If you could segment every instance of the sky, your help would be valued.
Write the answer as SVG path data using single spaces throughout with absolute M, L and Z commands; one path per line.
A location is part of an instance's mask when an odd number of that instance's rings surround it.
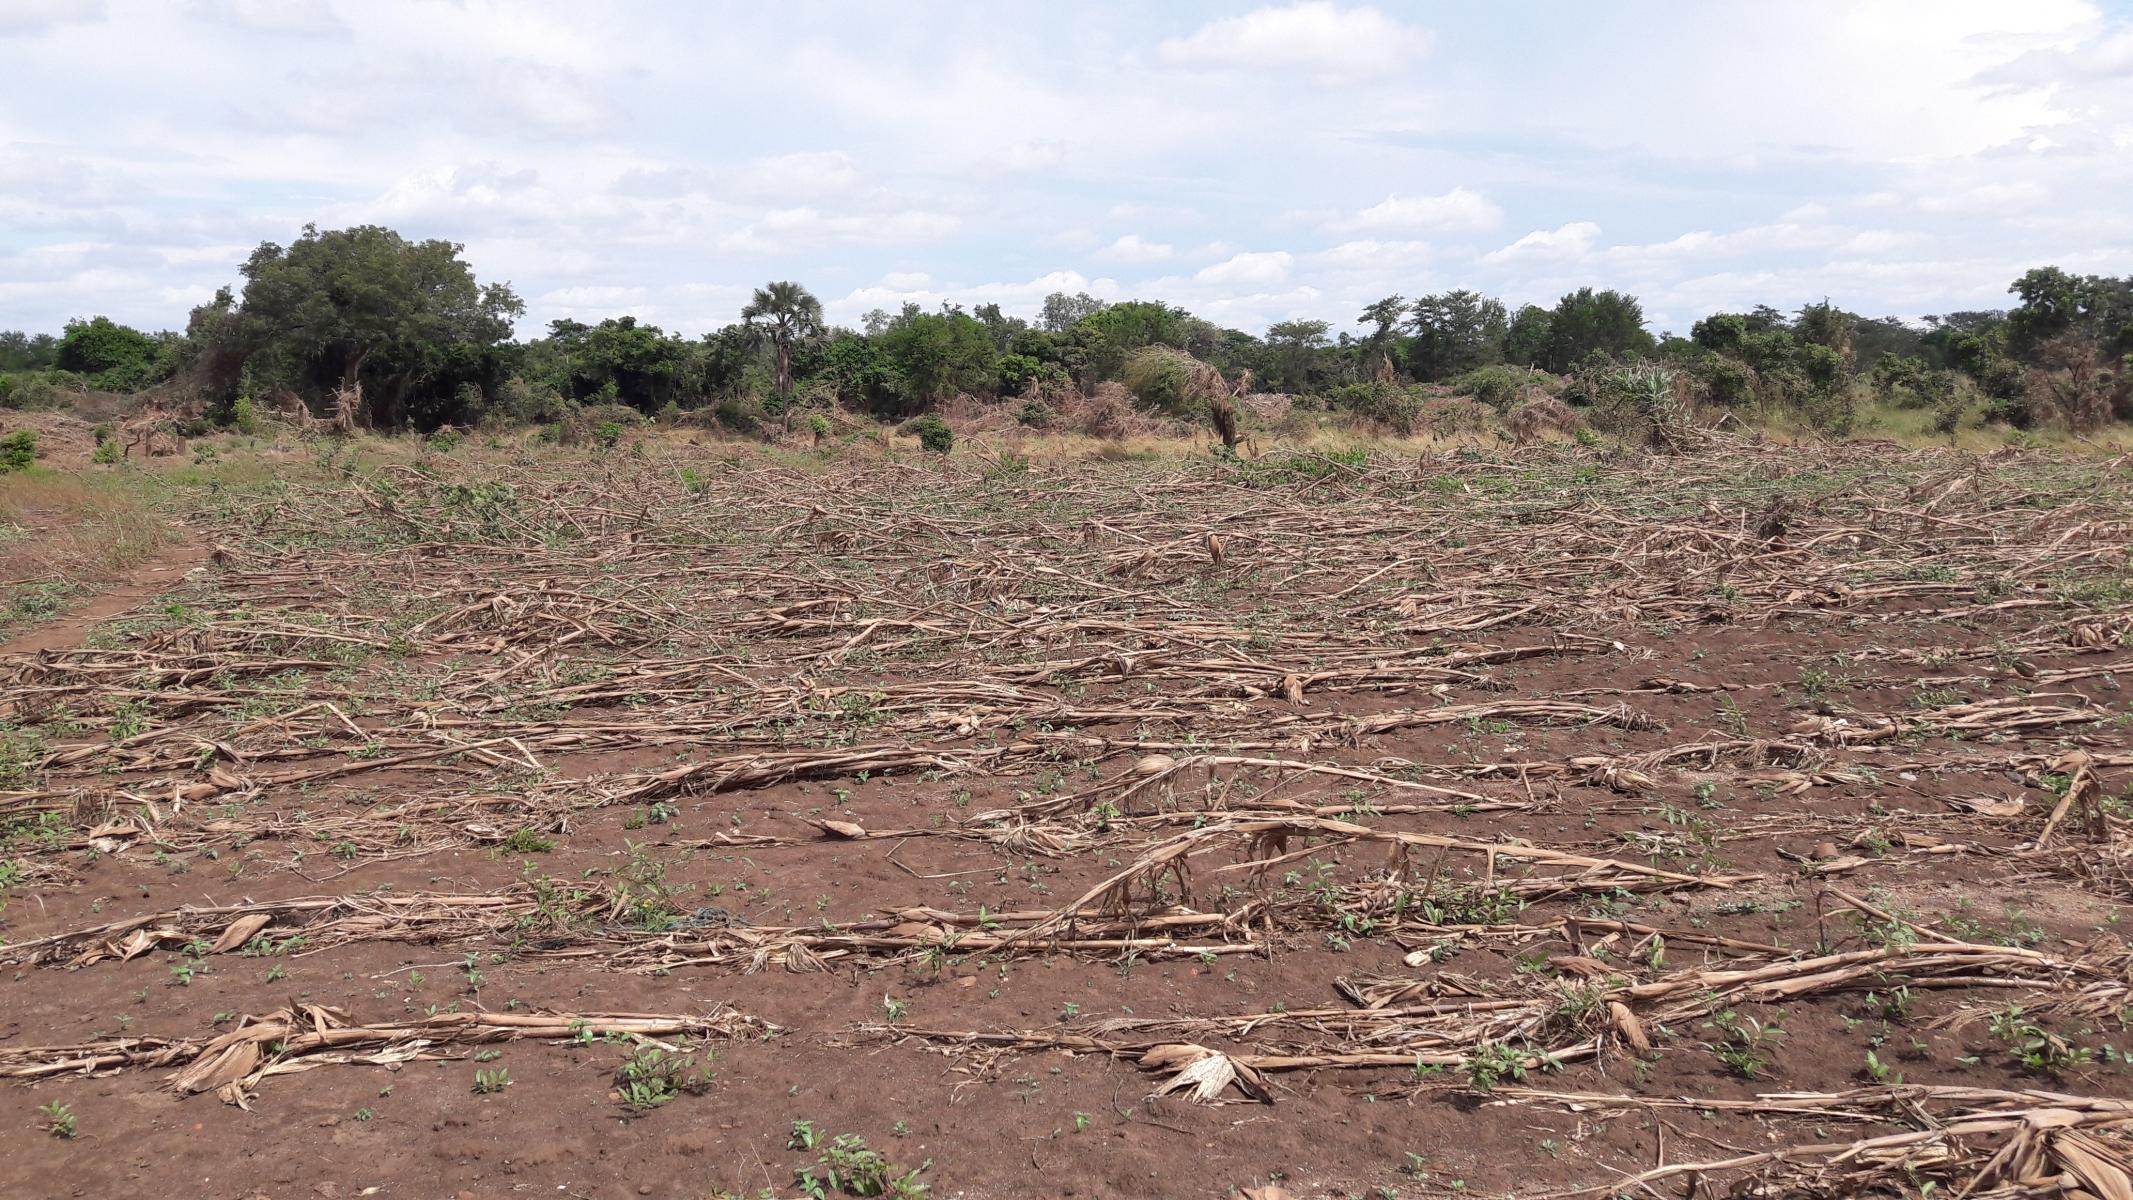
M 776 278 L 803 282 L 842 325 L 875 308 L 993 303 L 1031 317 L 1049 291 L 1164 300 L 1248 332 L 1300 316 L 1351 329 L 1364 304 L 1464 287 L 1544 306 L 1585 284 L 1636 293 L 1655 331 L 1680 331 L 1709 311 L 1829 300 L 1873 316 L 2005 306 L 2007 284 L 2030 266 L 2133 273 L 2133 4 L 2063 0 L 1787 0 L 1786 4 L 1549 0 L 1509 4 L 947 3 L 469 0 L 0 0 L 0 327 L 55 332 L 68 318 L 100 314 L 148 329 L 179 328 L 259 243 L 366 222 L 460 243 L 480 279 L 508 281 L 528 305 L 519 333 L 627 313 L 691 337 L 734 321 L 753 287 Z

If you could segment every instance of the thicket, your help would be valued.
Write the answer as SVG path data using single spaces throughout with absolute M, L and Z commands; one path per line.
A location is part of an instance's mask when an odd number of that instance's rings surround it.
M 2133 416 L 2133 280 L 2037 268 L 2013 283 L 2014 307 L 1906 320 L 1858 315 L 1824 301 L 1787 313 L 1765 306 L 1698 319 L 1685 337 L 1651 334 L 1635 296 L 1581 287 L 1549 307 L 1519 307 L 1467 290 L 1375 301 L 1357 317 L 1358 332 L 1334 333 L 1325 320 L 1279 321 L 1259 335 L 1219 326 L 1164 302 L 1052 294 L 1033 320 L 1007 314 L 996 304 L 868 312 L 856 329 L 829 325 L 814 295 L 790 280 L 765 284 L 729 325 L 692 339 L 625 315 L 591 323 L 557 319 L 540 336 L 514 340 L 512 323 L 525 308 L 508 284 L 479 282 L 459 246 L 368 226 L 328 232 L 308 226 L 293 245 L 262 244 L 241 267 L 242 282 L 191 313 L 185 332 L 144 333 L 99 316 L 69 322 L 58 336 L 0 332 L 0 408 L 57 408 L 84 391 L 181 393 L 225 425 L 304 408 L 382 429 L 531 423 L 583 438 L 596 409 L 751 432 L 811 430 L 815 416 L 835 408 L 900 423 L 966 397 L 1007 402 L 1027 426 L 1045 426 L 1072 395 L 1101 408 L 1118 385 L 1144 413 L 1204 420 L 1214 398 L 1274 393 L 1404 432 L 1493 413 L 1508 418 L 1547 398 L 1599 416 L 1619 412 L 1663 374 L 1671 403 L 1846 433 L 1867 405 L 1924 412 L 1944 431 L 1967 419 L 2081 431 Z

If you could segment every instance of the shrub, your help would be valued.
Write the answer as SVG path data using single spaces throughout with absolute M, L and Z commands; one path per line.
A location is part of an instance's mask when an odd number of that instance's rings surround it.
M 122 452 L 117 441 L 107 438 L 98 443 L 91 455 L 92 463 L 103 465 L 112 465 L 121 462 Z
M 1417 428 L 1428 393 L 1420 387 L 1375 382 L 1345 385 L 1334 389 L 1327 395 L 1330 405 L 1384 425 L 1403 436 L 1412 435 Z
M 1189 410 L 1192 397 L 1191 357 L 1170 347 L 1152 346 L 1134 352 L 1125 362 L 1121 378 L 1126 388 L 1141 406 L 1170 414 L 1183 414 Z
M 933 414 L 925 414 L 913 420 L 906 428 L 917 437 L 924 450 L 945 455 L 951 451 L 954 443 L 954 431 L 940 418 Z
M 807 426 L 817 444 L 829 437 L 832 432 L 832 426 L 828 416 L 820 412 L 809 413 L 806 419 Z
M 38 434 L 31 430 L 22 430 L 0 437 L 0 475 L 26 469 L 33 464 L 37 456 Z
M 1522 444 L 1537 440 L 1546 432 L 1573 434 L 1579 431 L 1580 422 L 1576 414 L 1568 405 L 1552 397 L 1542 396 L 1528 401 L 1519 407 L 1511 416 L 1508 423 L 1517 441 Z
M 1062 380 L 1063 374 L 1057 366 L 1042 362 L 1033 356 L 1018 354 L 1002 355 L 998 362 L 998 395 L 1020 395 L 1033 384 L 1040 385 L 1056 384 Z
M 717 421 L 724 427 L 738 433 L 753 435 L 760 431 L 765 415 L 763 407 L 751 398 L 737 396 L 721 399 L 714 411 Z
M 519 377 L 512 377 L 499 388 L 496 404 L 484 409 L 483 418 L 496 418 L 516 423 L 533 424 L 549 423 L 561 420 L 577 406 L 554 389 Z
M 600 422 L 593 431 L 593 440 L 596 446 L 602 450 L 611 450 L 619 443 L 624 429 L 618 422 L 610 420 Z
M 683 417 L 683 411 L 677 402 L 670 400 L 657 412 L 656 419 L 660 424 L 672 426 L 679 424 Z
M 1724 355 L 1712 354 L 1704 356 L 1693 366 L 1692 371 L 1706 402 L 1728 408 L 1744 407 L 1754 399 L 1755 374 L 1743 361 Z
M 1689 424 L 1689 413 L 1676 394 L 1674 372 L 1648 362 L 1624 366 L 1609 366 L 1590 370 L 1584 380 L 1591 405 L 1594 424 L 1625 442 L 1654 448 L 1677 447 Z
M 256 405 L 248 396 L 238 396 L 230 407 L 230 425 L 242 433 L 250 436 L 259 432 L 260 420 Z
M 1856 426 L 1858 414 L 1856 398 L 1848 386 L 1809 388 L 1799 399 L 1798 408 L 1803 422 L 1815 431 L 1829 436 L 1840 437 L 1848 436 Z
M 1150 346 L 1134 352 L 1125 362 L 1121 379 L 1140 405 L 1170 415 L 1198 420 L 1207 417 L 1212 399 L 1230 396 L 1230 388 L 1218 369 L 1183 351 L 1166 346 Z
M 1032 397 L 1024 401 L 1016 415 L 1018 422 L 1027 427 L 1041 429 L 1046 427 L 1051 423 L 1053 414 L 1048 406 L 1040 399 Z
M 38 373 L 0 375 L 0 407 L 21 410 L 45 410 L 63 407 L 66 402 L 65 392 L 49 375 Z
M 1532 383 L 1533 373 L 1528 369 L 1502 364 L 1496 364 L 1475 369 L 1453 381 L 1454 391 L 1472 396 L 1500 414 L 1508 413 L 1524 399 Z

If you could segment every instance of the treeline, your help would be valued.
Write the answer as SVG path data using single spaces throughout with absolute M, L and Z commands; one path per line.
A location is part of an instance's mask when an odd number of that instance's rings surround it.
M 1181 370 L 1209 367 L 1233 390 L 1289 394 L 1404 428 L 1427 398 L 1462 392 L 1506 412 L 1539 393 L 1588 404 L 1629 365 L 1695 404 L 1793 414 L 1819 429 L 1846 430 L 1864 403 L 1931 410 L 1944 430 L 1968 415 L 2027 429 L 2058 421 L 2080 430 L 2129 416 L 2127 355 L 2133 352 L 2133 277 L 2081 276 L 2047 266 L 2014 281 L 2015 307 L 1906 320 L 1850 313 L 1825 301 L 1787 313 L 1768 307 L 1704 317 L 1685 336 L 1652 335 L 1635 296 L 1589 288 L 1518 310 L 1471 290 L 1382 299 L 1359 313 L 1354 334 L 1315 319 L 1278 322 L 1259 335 L 1221 326 L 1159 301 L 1104 302 L 1086 295 L 1052 294 L 1032 320 L 1006 313 L 996 304 L 869 312 L 857 330 L 828 326 L 817 298 L 795 282 L 766 284 L 725 328 L 691 339 L 623 315 L 594 324 L 558 319 L 539 337 L 514 341 L 511 324 L 525 309 L 508 284 L 480 284 L 456 245 L 369 226 L 331 232 L 308 227 L 293 245 L 262 244 L 241 268 L 242 283 L 193 311 L 183 333 L 146 334 L 100 317 L 70 322 L 58 336 L 0 332 L 0 406 L 56 404 L 70 387 L 129 392 L 158 387 L 195 396 L 223 420 L 248 407 L 356 405 L 355 419 L 380 429 L 555 420 L 584 406 L 617 405 L 669 420 L 700 412 L 741 430 L 830 406 L 901 420 L 959 396 L 1023 399 L 1040 417 L 1044 398 L 1121 384 L 1146 407 L 1176 410 Z

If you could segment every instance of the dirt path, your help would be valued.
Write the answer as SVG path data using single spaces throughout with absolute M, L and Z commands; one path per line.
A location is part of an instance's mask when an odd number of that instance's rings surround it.
M 178 584 L 191 569 L 208 560 L 213 549 L 180 526 L 183 539 L 122 574 L 93 595 L 73 604 L 63 614 L 27 629 L 0 643 L 0 655 L 31 653 L 80 646 L 89 629 Z

